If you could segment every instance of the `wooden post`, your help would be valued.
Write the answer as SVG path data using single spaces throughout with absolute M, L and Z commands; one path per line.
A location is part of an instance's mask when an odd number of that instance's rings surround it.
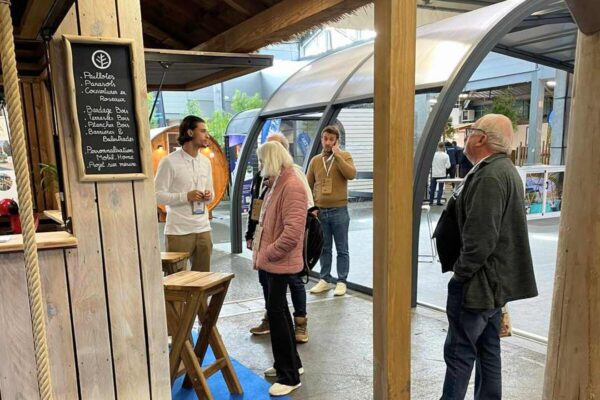
M 416 2 L 412 0 L 375 0 L 375 28 L 377 35 L 375 42 L 375 86 L 374 98 L 375 118 L 374 124 L 375 138 L 374 161 L 374 233 L 373 260 L 374 270 L 374 398 L 379 400 L 396 399 L 410 399 L 411 321 L 412 188 L 414 104 L 415 84 Z
M 598 197 L 600 181 L 600 103 L 597 98 L 600 88 L 600 75 L 597 70 L 600 63 L 600 32 L 587 36 L 580 33 L 576 55 L 575 79 L 568 142 L 567 165 L 560 225 L 557 263 L 548 352 L 543 399 L 591 399 L 600 398 L 600 213 Z

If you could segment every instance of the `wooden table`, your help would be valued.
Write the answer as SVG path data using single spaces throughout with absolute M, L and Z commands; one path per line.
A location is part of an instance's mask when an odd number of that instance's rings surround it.
M 187 252 L 161 252 L 161 256 L 162 268 L 163 272 L 167 275 L 173 274 L 182 270 L 186 270 L 187 264 L 190 254 Z
M 207 383 L 207 378 L 220 370 L 231 394 L 243 394 L 242 389 L 216 325 L 217 320 L 230 283 L 235 274 L 225 273 L 182 271 L 162 278 L 165 292 L 168 332 L 173 338 L 169 358 L 171 383 L 182 374 L 187 373 L 186 382 L 194 388 L 199 399 L 214 400 Z M 201 366 L 209 344 L 215 356 L 216 361 L 202 370 Z M 201 325 L 201 329 L 195 348 L 190 334 L 197 316 Z

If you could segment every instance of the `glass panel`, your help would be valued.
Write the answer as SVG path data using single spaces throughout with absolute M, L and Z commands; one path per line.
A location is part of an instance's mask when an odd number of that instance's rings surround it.
M 526 210 L 528 215 L 543 214 L 543 202 L 544 182 L 545 180 L 543 171 L 539 173 L 526 173 L 525 194 L 525 200 Z
M 546 184 L 546 213 L 559 212 L 561 211 L 562 204 L 562 200 L 564 177 L 564 172 L 548 172 L 548 180 Z
M 349 101 L 357 98 L 372 97 L 374 92 L 374 56 L 372 55 L 354 74 L 345 85 L 337 99 L 335 99 L 336 102 L 341 103 Z
M 353 69 L 372 52 L 372 44 L 366 44 L 341 51 L 321 58 L 306 66 L 284 83 L 269 101 L 263 110 L 263 115 L 281 110 L 301 108 L 305 108 L 330 102 L 343 81 L 347 78 Z

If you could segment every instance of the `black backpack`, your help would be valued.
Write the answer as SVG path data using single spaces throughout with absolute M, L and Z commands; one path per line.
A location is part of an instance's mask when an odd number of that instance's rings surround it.
M 303 251 L 303 257 L 304 265 L 301 275 L 306 275 L 306 284 L 308 281 L 308 276 L 318 261 L 321 255 L 324 243 L 323 233 L 320 221 L 317 217 L 313 215 L 313 211 L 318 210 L 318 207 L 312 207 L 307 212 Z

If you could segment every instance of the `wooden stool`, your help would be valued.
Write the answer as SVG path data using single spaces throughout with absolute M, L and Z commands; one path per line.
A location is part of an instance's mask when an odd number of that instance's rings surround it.
M 187 252 L 161 252 L 162 269 L 165 275 L 170 275 L 183 270 L 187 270 L 187 262 L 189 258 L 190 254 Z
M 190 271 L 181 271 L 163 278 L 166 304 L 168 331 L 173 338 L 170 354 L 170 371 L 171 383 L 183 373 L 187 373 L 186 381 L 192 384 L 199 399 L 213 399 L 206 379 L 220 370 L 231 394 L 243 394 L 242 389 L 216 325 L 217 320 L 229 286 L 234 274 Z M 203 370 L 201 366 L 209 343 L 214 353 L 216 361 Z M 199 337 L 195 348 L 190 334 L 193 327 L 197 315 L 201 325 Z

